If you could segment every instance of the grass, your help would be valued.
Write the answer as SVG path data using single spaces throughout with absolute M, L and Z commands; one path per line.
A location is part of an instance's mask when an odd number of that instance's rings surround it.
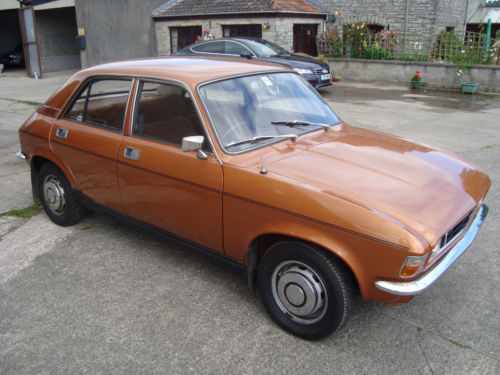
M 461 343 L 454 340 L 448 339 L 449 342 L 461 348 L 467 349 L 471 349 L 471 347 L 467 345 Z
M 26 100 L 15 100 L 17 104 L 18 103 L 25 104 L 29 105 L 38 106 L 42 105 L 44 103 L 34 101 Z
M 27 100 L 16 99 L 6 98 L 0 98 L 0 99 L 9 101 L 21 104 L 25 104 L 35 106 L 41 106 L 43 103 L 35 101 Z
M 37 202 L 27 207 L 20 209 L 15 209 L 11 210 L 4 214 L 4 216 L 11 216 L 23 218 L 28 219 L 42 212 L 42 206 L 40 202 Z

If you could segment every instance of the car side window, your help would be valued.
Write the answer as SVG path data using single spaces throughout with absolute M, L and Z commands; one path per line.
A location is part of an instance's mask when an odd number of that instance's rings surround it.
M 226 41 L 225 44 L 225 53 L 228 54 L 240 56 L 241 53 L 251 53 L 249 50 L 242 45 L 238 43 L 230 41 Z
M 225 43 L 222 41 L 217 41 L 213 42 L 208 42 L 199 44 L 192 47 L 192 50 L 196 52 L 203 53 L 218 53 L 222 54 L 225 53 Z
M 77 121 L 106 128 L 111 130 L 122 131 L 126 107 L 131 86 L 131 79 L 94 79 L 89 81 L 73 102 L 66 113 L 64 117 Z
M 132 129 L 132 135 L 145 137 L 180 146 L 184 137 L 195 135 L 205 135 L 197 113 L 190 95 L 184 88 L 169 84 L 143 81 L 140 85 L 138 99 L 136 106 L 135 118 Z

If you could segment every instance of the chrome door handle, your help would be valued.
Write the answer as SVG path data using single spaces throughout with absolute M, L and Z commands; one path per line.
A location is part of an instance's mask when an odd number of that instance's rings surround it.
M 55 135 L 60 138 L 65 139 L 67 138 L 68 130 L 63 128 L 58 128 Z
M 138 160 L 140 155 L 141 150 L 130 147 L 127 146 L 124 151 L 124 157 L 133 160 Z

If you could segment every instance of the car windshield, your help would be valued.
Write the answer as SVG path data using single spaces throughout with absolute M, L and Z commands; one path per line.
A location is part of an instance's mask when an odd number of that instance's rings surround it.
M 296 74 L 287 72 L 262 74 L 227 79 L 207 84 L 200 87 L 199 92 L 213 125 L 219 141 L 226 151 L 230 153 L 243 151 L 267 144 L 297 137 L 307 132 L 324 129 L 326 125 L 330 126 L 340 123 L 339 119 L 317 93 Z
M 254 40 L 248 40 L 245 42 L 254 52 L 258 57 L 269 57 L 279 55 L 291 55 L 291 53 L 285 49 L 274 43 L 261 39 Z

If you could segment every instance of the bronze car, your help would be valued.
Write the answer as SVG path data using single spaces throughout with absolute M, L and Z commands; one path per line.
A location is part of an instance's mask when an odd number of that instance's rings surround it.
M 488 211 L 483 201 L 491 183 L 487 175 L 471 163 L 444 151 L 396 137 L 344 124 L 311 86 L 294 71 L 271 64 L 203 58 L 166 58 L 114 63 L 93 67 L 74 74 L 53 96 L 32 115 L 20 129 L 21 148 L 30 166 L 35 199 L 40 199 L 48 216 L 59 225 L 73 225 L 81 219 L 85 208 L 99 208 L 165 233 L 246 267 L 251 289 L 257 288 L 268 312 L 281 327 L 300 337 L 317 340 L 330 334 L 346 322 L 354 292 L 359 292 L 364 299 L 394 304 L 406 302 L 433 283 L 470 246 Z

